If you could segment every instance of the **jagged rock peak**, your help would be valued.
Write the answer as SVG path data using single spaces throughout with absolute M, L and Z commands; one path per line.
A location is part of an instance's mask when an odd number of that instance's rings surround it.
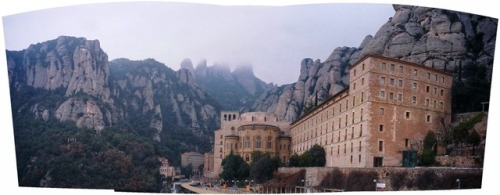
M 190 74 L 194 74 L 194 68 L 192 62 L 189 58 L 184 59 L 181 63 L 180 66 L 181 69 L 185 69 L 189 71 L 190 72 L 192 73 Z

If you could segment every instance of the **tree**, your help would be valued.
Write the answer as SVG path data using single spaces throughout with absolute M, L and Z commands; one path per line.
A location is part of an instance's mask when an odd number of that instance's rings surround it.
M 181 167 L 181 173 L 185 175 L 185 177 L 189 177 L 188 178 L 191 176 L 193 169 L 193 167 L 191 163 L 186 166 L 184 167 Z
M 436 154 L 435 150 L 437 149 L 436 145 L 437 141 L 435 134 L 433 131 L 428 131 L 428 132 L 424 138 L 423 149 L 424 147 L 422 154 L 420 155 L 419 164 L 422 166 L 429 166 L 434 164 L 435 162 L 435 154 Z
M 291 157 L 290 157 L 288 166 L 291 167 L 298 167 L 300 166 L 299 157 L 295 152 Z
M 478 132 L 475 129 L 468 135 L 467 139 L 467 143 L 471 144 L 473 146 L 472 151 L 472 155 L 474 156 L 475 151 L 475 147 L 479 145 L 481 141 L 481 138 Z
M 250 168 L 248 164 L 238 155 L 234 155 L 232 152 L 225 158 L 224 158 L 221 164 L 223 166 L 223 170 L 221 174 L 219 175 L 221 179 L 228 180 L 242 180 L 246 178 L 248 178 L 250 172 Z
M 311 155 L 309 151 L 306 151 L 300 155 L 299 158 L 299 166 L 302 167 L 311 167 L 313 163 L 313 160 Z
M 280 158 L 277 156 L 272 157 L 267 153 L 262 155 L 259 159 L 253 161 L 250 167 L 250 177 L 256 181 L 257 183 L 261 183 L 265 182 L 269 180 L 273 177 L 273 173 L 277 170 L 281 162 Z
M 311 153 L 312 160 L 312 164 L 311 166 L 317 167 L 321 167 L 325 166 L 326 162 L 325 152 L 324 148 L 316 144 L 311 148 L 309 150 L 310 155 Z

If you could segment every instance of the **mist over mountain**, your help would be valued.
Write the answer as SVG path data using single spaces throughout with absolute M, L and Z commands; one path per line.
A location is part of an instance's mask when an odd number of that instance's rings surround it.
M 181 69 L 185 69 L 192 73 L 197 84 L 211 96 L 215 98 L 221 105 L 223 109 L 227 110 L 242 111 L 248 111 L 248 109 L 262 93 L 275 87 L 272 83 L 266 83 L 255 76 L 251 65 L 249 65 L 236 67 L 231 73 L 230 67 L 224 64 L 213 64 L 212 66 L 208 66 L 206 60 L 200 61 L 194 69 L 193 64 L 190 59 L 186 59 L 181 62 Z

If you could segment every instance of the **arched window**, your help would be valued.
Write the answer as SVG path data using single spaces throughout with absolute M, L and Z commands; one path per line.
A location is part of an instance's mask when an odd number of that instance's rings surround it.
M 255 147 L 257 148 L 261 148 L 261 136 L 257 136 L 256 139 Z
M 247 154 L 245 156 L 245 161 L 249 162 L 250 160 L 250 156 L 251 155 Z
M 250 148 L 250 136 L 246 136 L 245 139 L 245 148 Z
M 266 147 L 267 149 L 271 149 L 272 143 L 272 137 L 270 136 L 268 136 L 267 141 Z

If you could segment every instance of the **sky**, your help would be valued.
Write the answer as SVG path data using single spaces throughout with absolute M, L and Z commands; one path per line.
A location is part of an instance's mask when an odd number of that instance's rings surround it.
M 308 58 L 325 60 L 336 47 L 358 47 L 366 35 L 373 35 L 395 12 L 391 4 L 339 4 L 339 3 L 279 6 L 225 6 L 210 4 L 155 2 L 124 2 L 68 6 L 17 14 L 3 17 L 6 50 L 22 50 L 33 44 L 54 39 L 61 35 L 80 37 L 84 37 L 90 40 L 99 39 L 102 48 L 108 55 L 109 59 L 126 58 L 137 60 L 152 58 L 165 64 L 174 70 L 178 70 L 183 59 L 190 58 L 195 66 L 203 59 L 208 60 L 208 65 L 219 64 L 229 65 L 232 69 L 240 65 L 251 65 L 256 75 L 264 81 L 281 85 L 296 82 L 299 76 L 301 59 Z
M 307 57 L 324 61 L 335 48 L 344 46 L 357 47 L 367 34 L 373 35 L 395 12 L 388 3 L 419 5 L 469 12 L 499 18 L 500 14 L 492 1 L 486 0 L 465 1 L 441 0 L 374 0 L 370 1 L 338 0 L 294 0 L 286 1 L 256 0 L 252 1 L 192 0 L 187 2 L 204 3 L 204 5 L 167 4 L 166 0 L 153 3 L 127 5 L 123 4 L 101 4 L 97 7 L 88 3 L 102 2 L 97 0 L 48 0 L 44 1 L 24 0 L 0 0 L 0 9 L 3 25 L 0 25 L 0 49 L 18 50 L 25 49 L 31 44 L 54 39 L 61 35 L 84 37 L 91 40 L 99 39 L 102 48 L 108 55 L 110 60 L 123 57 L 135 60 L 153 58 L 176 70 L 184 58 L 190 58 L 195 66 L 202 59 L 207 59 L 209 65 L 216 63 L 224 63 L 233 68 L 238 65 L 252 65 L 257 76 L 267 82 L 282 84 L 294 82 L 298 78 L 301 60 Z M 18 188 L 17 181 L 10 103 L 5 55 L 0 53 L 0 106 L 3 110 L 0 114 L 0 137 L 2 162 L 0 160 L 0 186 L 4 192 L 48 194 L 89 194 L 86 190 Z M 420 194 L 468 194 L 476 192 L 496 192 L 498 170 L 495 166 L 500 163 L 491 148 L 500 148 L 495 140 L 500 138 L 494 118 L 499 109 L 496 101 L 490 101 L 490 120 L 488 128 L 485 170 L 483 174 L 483 190 L 425 192 Z M 498 68 L 494 68 L 491 100 L 499 99 L 497 83 Z M 93 194 L 117 194 L 109 191 L 94 190 Z M 360 3 L 353 7 L 339 3 Z M 336 3 L 331 5 L 326 4 L 312 5 L 316 3 Z M 104 2 L 131 2 L 126 0 Z M 366 2 L 383 4 L 377 6 Z

